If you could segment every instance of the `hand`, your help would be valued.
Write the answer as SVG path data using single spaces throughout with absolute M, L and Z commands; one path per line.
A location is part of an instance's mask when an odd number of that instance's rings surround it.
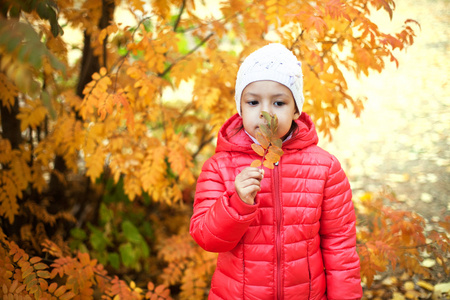
M 253 167 L 247 167 L 238 174 L 235 179 L 235 189 L 237 193 L 241 200 L 248 204 L 253 205 L 255 197 L 257 193 L 261 190 L 260 184 L 264 174 L 264 171 L 261 169 Z

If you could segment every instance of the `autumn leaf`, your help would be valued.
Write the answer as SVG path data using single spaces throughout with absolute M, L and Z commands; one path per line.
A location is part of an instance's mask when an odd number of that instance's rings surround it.
M 282 143 L 281 139 L 275 138 L 278 128 L 278 119 L 276 115 L 272 115 L 264 111 L 261 114 L 264 119 L 267 123 L 259 125 L 259 129 L 256 134 L 256 138 L 259 144 L 253 143 L 251 146 L 254 151 L 260 156 L 262 156 L 262 160 L 254 160 L 251 164 L 252 167 L 259 167 L 262 165 L 270 169 L 273 169 L 275 164 L 280 160 L 283 154 L 283 150 L 281 149 Z
M 252 148 L 258 155 L 263 156 L 264 156 L 265 152 L 265 150 L 262 146 L 255 143 L 254 142 L 251 146 Z

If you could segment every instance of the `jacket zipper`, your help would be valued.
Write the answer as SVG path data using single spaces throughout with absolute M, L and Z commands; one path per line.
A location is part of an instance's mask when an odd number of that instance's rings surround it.
M 279 187 L 280 180 L 279 177 L 279 167 L 278 162 L 274 168 L 274 191 L 275 195 L 274 199 L 275 205 L 276 234 L 275 238 L 276 248 L 277 277 L 277 299 L 279 300 L 283 299 L 282 287 L 281 264 L 281 227 L 282 211 L 280 194 Z

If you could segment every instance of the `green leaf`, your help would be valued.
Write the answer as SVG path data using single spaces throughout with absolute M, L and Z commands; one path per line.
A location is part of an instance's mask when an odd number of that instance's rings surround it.
M 50 52 L 50 55 L 48 56 L 50 64 L 54 69 L 62 71 L 62 72 L 65 77 L 66 73 L 66 69 L 65 65 L 52 54 Z
M 143 222 L 140 228 L 141 228 L 140 233 L 146 237 L 146 239 L 154 239 L 154 234 L 155 236 L 154 230 L 151 223 L 152 222 L 144 221 Z
M 104 232 L 100 230 L 89 224 L 88 225 L 89 227 L 92 232 L 91 233 L 89 241 L 94 249 L 100 252 L 104 251 L 106 248 L 110 243 L 109 239 L 106 237 Z
M 99 209 L 100 221 L 102 225 L 104 225 L 108 223 L 113 219 L 114 215 L 112 211 L 113 210 L 108 209 L 105 203 L 102 202 Z
M 31 50 L 30 48 L 26 47 L 19 47 L 17 56 L 20 61 L 26 61 L 26 60 L 28 57 Z
M 177 35 L 178 41 L 177 45 L 180 53 L 183 55 L 188 54 L 190 50 L 189 48 L 189 44 L 187 40 L 187 36 L 186 34 L 182 34 L 178 33 Z
M 45 89 L 41 91 L 41 100 L 43 104 L 47 109 L 48 110 L 51 117 L 54 121 L 56 118 L 56 111 L 55 111 L 51 102 L 50 96 L 48 92 Z
M 127 220 L 122 223 L 122 230 L 127 240 L 134 243 L 141 243 L 143 240 L 143 238 L 139 232 L 139 231 L 134 225 L 134 224 Z
M 85 240 L 87 237 L 86 232 L 80 228 L 74 228 L 70 230 L 70 233 L 73 238 L 80 240 Z
M 132 267 L 136 262 L 137 261 L 136 256 L 136 254 L 131 244 L 132 243 L 128 243 L 120 245 L 119 250 L 122 261 L 124 265 L 128 267 Z
M 272 119 L 271 115 L 267 112 L 266 111 L 262 111 L 261 113 L 264 118 L 267 122 L 269 125 Z
M 149 247 L 145 241 L 143 241 L 139 244 L 139 248 L 141 251 L 142 257 L 147 258 L 148 258 L 150 254 L 150 250 Z
M 269 127 L 269 126 L 265 124 L 261 124 L 259 127 L 259 128 L 261 132 L 266 138 L 270 143 L 270 139 L 271 140 L 273 136 L 272 131 Z
M 118 253 L 108 253 L 108 261 L 113 268 L 118 269 L 119 269 L 120 265 L 120 257 Z
M 7 52 L 12 52 L 18 47 L 22 40 L 19 36 L 8 34 L 4 36 L 6 36 L 6 48 Z M 8 38 L 9 36 L 9 40 Z
M 276 135 L 278 128 L 278 118 L 276 114 L 274 114 L 271 118 L 271 123 L 270 121 L 271 126 L 270 127 L 273 135 Z
M 277 147 L 281 149 L 282 145 L 282 140 L 280 139 L 276 139 L 272 141 L 272 144 Z

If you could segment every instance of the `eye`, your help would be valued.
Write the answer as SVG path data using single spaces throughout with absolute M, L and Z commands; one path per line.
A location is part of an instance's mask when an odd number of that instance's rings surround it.
M 286 104 L 284 103 L 286 102 L 281 101 L 278 101 L 274 102 L 274 105 L 280 107 Z
M 247 104 L 251 106 L 255 106 L 259 103 L 258 102 L 257 100 L 250 100 L 246 102 L 248 103 Z

